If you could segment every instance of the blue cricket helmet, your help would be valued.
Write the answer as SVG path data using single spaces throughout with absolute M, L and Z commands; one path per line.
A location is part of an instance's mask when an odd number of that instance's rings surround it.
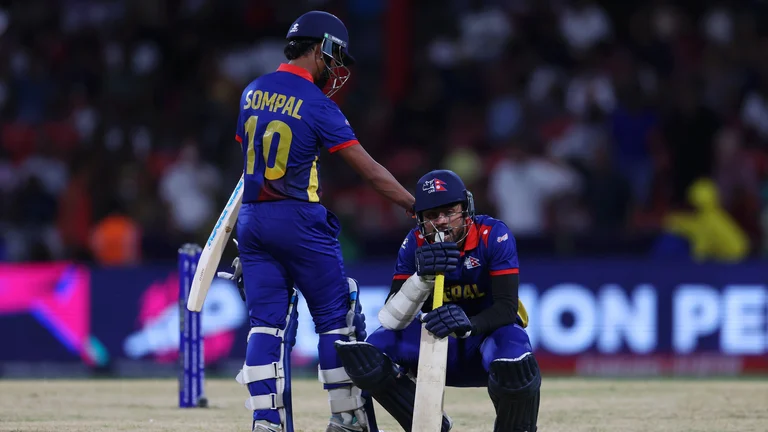
M 415 202 L 414 211 L 418 214 L 429 209 L 460 203 L 464 203 L 464 210 L 470 213 L 469 216 L 474 217 L 474 204 L 472 195 L 466 188 L 461 178 L 455 172 L 448 170 L 434 170 L 421 177 L 417 183 L 415 193 Z
M 300 16 L 289 28 L 286 38 L 288 40 L 299 38 L 308 38 L 321 40 L 323 53 L 333 58 L 336 50 L 340 51 L 342 55 L 343 65 L 349 66 L 355 63 L 355 59 L 349 52 L 349 36 L 347 28 L 339 18 L 327 12 L 321 11 L 310 11 Z
M 435 208 L 453 205 L 462 203 L 465 220 L 464 228 L 468 227 L 473 223 L 475 215 L 474 201 L 471 192 L 467 190 L 461 178 L 451 170 L 434 170 L 421 177 L 417 183 L 414 196 L 415 200 L 414 210 L 417 218 L 419 231 L 425 238 L 429 238 L 423 214 L 424 211 Z M 457 243 L 466 238 L 469 230 L 465 230 L 464 236 L 456 241 Z

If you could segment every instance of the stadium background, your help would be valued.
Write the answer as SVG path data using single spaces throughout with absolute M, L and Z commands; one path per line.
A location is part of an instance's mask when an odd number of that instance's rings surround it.
M 476 196 L 478 209 L 503 219 L 516 235 L 521 263 L 521 295 L 531 311 L 531 335 L 546 373 L 611 374 L 737 374 L 768 371 L 768 291 L 765 280 L 768 222 L 768 40 L 766 1 L 625 2 L 502 0 L 215 1 L 211 0 L 0 1 L 0 334 L 0 377 L 111 374 L 140 376 L 173 374 L 178 338 L 176 250 L 183 242 L 203 243 L 241 171 L 241 153 L 233 138 L 240 91 L 248 81 L 277 67 L 290 21 L 306 10 L 320 8 L 337 14 L 347 24 L 358 63 L 346 87 L 336 97 L 364 146 L 408 188 L 429 168 L 450 168 L 461 174 Z M 342 244 L 350 275 L 361 280 L 369 327 L 376 328 L 375 316 L 388 286 L 396 252 L 412 221 L 379 197 L 337 158 L 321 157 L 322 201 L 343 220 Z M 233 285 L 218 279 L 206 310 L 206 355 L 211 372 L 234 375 L 244 355 L 247 320 Z M 304 306 L 295 363 L 299 366 L 313 366 L 314 334 Z M 235 254 L 230 247 L 221 263 L 225 268 Z

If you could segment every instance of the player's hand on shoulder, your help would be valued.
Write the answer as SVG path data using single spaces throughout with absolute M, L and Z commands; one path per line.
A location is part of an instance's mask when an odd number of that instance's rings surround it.
M 453 303 L 449 303 L 431 311 L 420 318 L 425 324 L 426 329 L 437 337 L 442 338 L 452 335 L 459 338 L 465 338 L 471 335 L 472 325 L 470 320 L 461 307 Z
M 457 267 L 459 263 L 460 252 L 456 243 L 448 242 L 438 242 L 440 243 L 425 244 L 416 249 L 416 264 L 417 274 L 421 277 L 428 277 L 433 276 L 438 273 L 446 273 L 454 271 Z

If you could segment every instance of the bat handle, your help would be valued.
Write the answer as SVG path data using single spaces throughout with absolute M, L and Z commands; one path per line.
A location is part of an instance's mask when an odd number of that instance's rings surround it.
M 444 291 L 444 274 L 438 273 L 435 278 L 434 288 L 433 293 L 433 304 L 432 308 L 433 310 L 443 305 Z
M 434 289 L 433 294 L 433 310 L 443 305 L 444 289 L 444 273 L 437 273 L 435 279 Z M 444 241 L 444 233 L 437 231 L 434 236 L 434 242 L 438 243 Z

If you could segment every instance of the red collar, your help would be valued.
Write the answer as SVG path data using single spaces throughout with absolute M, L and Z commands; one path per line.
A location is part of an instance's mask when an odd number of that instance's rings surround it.
M 477 224 L 472 221 L 471 225 L 466 229 L 468 229 L 468 233 L 464 243 L 462 254 L 467 251 L 474 249 L 478 246 L 479 241 L 479 237 L 478 228 Z
M 286 63 L 282 63 L 277 70 L 279 72 L 286 72 L 291 73 L 308 80 L 313 83 L 314 81 L 310 73 L 305 69 L 301 67 Z

